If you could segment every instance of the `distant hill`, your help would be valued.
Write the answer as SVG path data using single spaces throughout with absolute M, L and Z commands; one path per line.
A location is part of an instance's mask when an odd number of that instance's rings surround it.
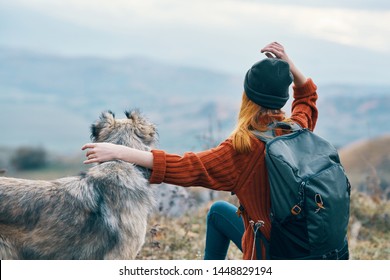
M 140 57 L 134 57 L 119 59 L 105 59 L 90 57 L 65 57 L 37 54 L 7 49 L 0 49 L 0 146 L 15 147 L 22 145 L 42 146 L 58 153 L 77 153 L 84 142 L 89 141 L 89 128 L 103 110 L 113 110 L 117 117 L 123 117 L 123 111 L 127 109 L 137 107 L 158 126 L 160 138 L 160 148 L 179 153 L 189 150 L 198 150 L 214 145 L 228 136 L 234 127 L 243 90 L 242 83 L 244 72 L 240 77 L 208 70 L 171 65 Z M 366 139 L 382 135 L 385 131 L 390 131 L 388 116 L 390 109 L 390 87 L 345 85 L 319 85 L 319 103 L 320 117 L 315 131 L 340 147 L 360 139 Z M 291 99 L 286 108 L 291 105 Z
M 129 58 L 118 60 L 110 60 L 95 58 L 67 58 L 41 55 L 15 51 L 3 50 L 0 54 L 0 124 L 0 130 L 4 132 L 0 138 L 0 146 L 30 145 L 42 145 L 56 151 L 70 151 L 78 150 L 81 144 L 89 140 L 89 125 L 96 120 L 102 111 L 111 110 L 119 117 L 124 117 L 123 111 L 130 108 L 138 108 L 154 122 L 158 125 L 160 133 L 160 146 L 176 150 L 199 148 L 197 137 L 207 129 L 209 120 L 218 120 L 219 126 L 230 131 L 235 115 L 230 113 L 237 111 L 237 104 L 241 97 L 241 83 L 231 76 L 202 69 L 196 69 L 163 64 L 143 58 Z
M 382 196 L 390 199 L 390 134 L 387 134 L 374 139 L 360 141 L 347 146 L 340 150 L 340 157 L 343 164 L 354 188 L 357 188 L 357 190 L 376 195 Z

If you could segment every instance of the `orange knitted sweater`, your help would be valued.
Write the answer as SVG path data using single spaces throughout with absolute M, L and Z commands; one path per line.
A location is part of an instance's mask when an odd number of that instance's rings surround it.
M 252 151 L 248 153 L 239 153 L 234 150 L 231 140 L 227 139 L 217 147 L 198 153 L 189 152 L 181 156 L 164 152 L 160 150 L 152 150 L 154 157 L 153 168 L 149 183 L 158 184 L 163 182 L 183 186 L 200 186 L 214 190 L 234 192 L 241 203 L 245 208 L 243 215 L 245 230 L 242 240 L 243 259 L 251 259 L 252 255 L 256 260 L 256 253 L 252 251 L 254 232 L 250 222 L 249 217 L 255 222 L 259 220 L 264 221 L 264 226 L 259 229 L 266 238 L 270 239 L 271 224 L 269 215 L 270 207 L 270 198 L 268 177 L 264 159 L 265 153 L 265 147 L 262 141 L 256 139 L 252 139 Z M 316 106 L 317 94 L 317 87 L 310 78 L 302 87 L 293 86 L 293 95 L 294 99 L 292 106 L 291 119 L 303 127 L 313 130 L 317 121 L 318 113 Z

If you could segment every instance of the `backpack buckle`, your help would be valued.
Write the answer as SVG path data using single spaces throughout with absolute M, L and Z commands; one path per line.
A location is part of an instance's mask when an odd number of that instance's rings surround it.
M 315 201 L 318 207 L 324 209 L 326 208 L 323 206 L 323 201 L 321 195 L 317 193 L 315 196 Z
M 292 210 L 290 210 L 293 215 L 298 215 L 301 211 L 302 210 L 300 206 L 299 205 L 295 205 L 290 209 Z
M 315 196 L 315 200 L 316 204 L 318 207 L 315 211 L 315 213 L 317 213 L 321 210 L 319 209 L 325 209 L 325 207 L 323 205 L 323 201 L 321 195 L 317 193 Z

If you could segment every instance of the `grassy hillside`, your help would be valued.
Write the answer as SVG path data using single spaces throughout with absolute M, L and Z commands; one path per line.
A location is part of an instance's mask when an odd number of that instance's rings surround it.
M 159 215 L 155 215 L 150 219 L 146 242 L 138 256 L 138 259 L 202 259 L 203 255 L 205 234 L 205 221 L 208 208 L 211 204 L 211 202 L 202 207 L 198 210 L 184 215 L 178 218 L 171 218 Z M 378 200 L 361 192 L 353 191 L 351 201 L 351 213 L 349 227 L 349 233 L 350 259 L 361 260 L 390 260 L 390 201 Z M 231 244 L 228 254 L 228 259 L 242 259 L 241 253 L 234 244 Z M 222 199 L 231 200 L 230 195 L 222 195 Z
M 390 133 L 374 139 L 358 142 L 350 145 L 340 150 L 340 157 L 352 184 L 354 188 L 363 192 L 382 198 L 390 199 Z
M 371 260 L 390 260 L 390 200 L 379 200 L 377 197 L 354 191 L 352 195 L 351 202 L 351 214 L 349 228 L 349 236 L 352 259 Z
M 196 210 L 190 211 L 179 217 L 170 218 L 165 215 L 155 214 L 151 217 L 145 243 L 137 258 L 142 260 L 153 259 L 179 260 L 184 259 L 188 260 L 203 259 L 206 225 L 206 216 L 209 208 L 213 201 L 209 201 L 201 206 Z M 228 259 L 241 259 L 241 253 L 233 243 L 229 248 Z M 214 195 L 220 199 L 228 201 L 237 205 L 236 197 L 232 196 L 228 193 L 219 192 Z M 199 190 L 195 189 L 190 192 L 198 192 Z

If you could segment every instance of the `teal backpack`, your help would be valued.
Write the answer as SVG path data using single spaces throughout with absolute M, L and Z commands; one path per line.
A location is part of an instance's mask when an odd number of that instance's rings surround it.
M 337 150 L 327 141 L 307 129 L 302 129 L 299 125 L 280 122 L 271 126 L 267 132 L 252 131 L 257 138 L 265 143 L 266 155 L 265 159 L 270 183 L 271 207 L 271 220 L 272 226 L 270 239 L 267 245 L 267 259 L 348 259 L 349 255 L 348 251 L 347 232 L 349 217 L 350 197 L 351 187 L 349 181 L 341 164 Z M 275 128 L 291 131 L 281 136 L 275 136 Z

